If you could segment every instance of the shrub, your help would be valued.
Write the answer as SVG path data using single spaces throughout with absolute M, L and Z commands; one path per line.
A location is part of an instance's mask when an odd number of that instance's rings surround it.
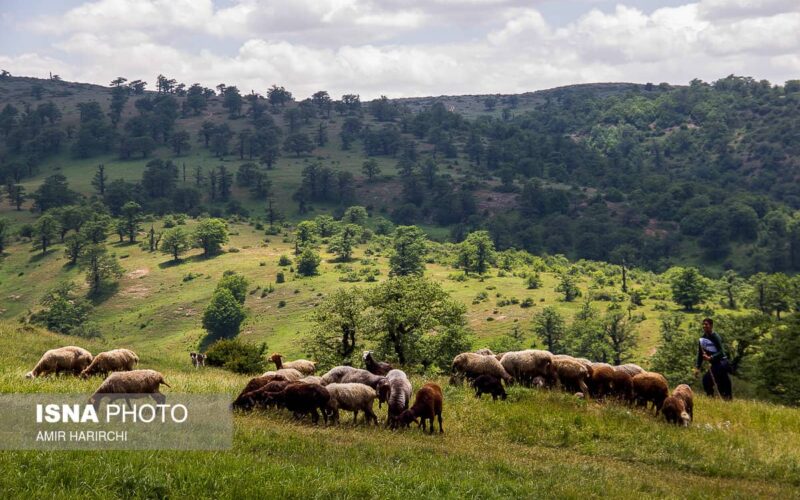
M 285 281 L 285 275 L 283 271 L 279 271 L 276 276 L 276 283 L 284 283 Z
M 542 285 L 542 280 L 540 274 L 537 272 L 527 277 L 526 283 L 528 289 L 539 289 Z
M 319 265 L 321 260 L 318 254 L 310 248 L 305 248 L 297 259 L 297 272 L 303 276 L 312 276 L 317 274 Z
M 267 346 L 263 343 L 257 346 L 253 344 L 243 342 L 237 339 L 225 339 L 216 341 L 206 352 L 207 358 L 207 363 L 211 366 L 221 367 L 237 373 L 250 374 L 259 373 L 264 371 L 265 363 L 263 356 L 266 350 Z
M 280 300 L 278 304 L 278 308 L 282 308 L 286 306 L 286 301 L 284 300 Z
M 202 322 L 203 326 L 209 333 L 209 335 L 215 338 L 236 336 L 239 332 L 240 327 L 246 316 L 244 308 L 231 291 L 227 288 L 218 288 L 213 295 L 211 301 L 204 311 Z
M 290 266 L 292 263 L 291 259 L 286 255 L 281 255 L 279 259 L 278 265 L 281 266 Z
M 531 298 L 526 298 L 520 303 L 520 307 L 523 308 L 529 308 L 534 306 L 535 304 L 533 299 Z

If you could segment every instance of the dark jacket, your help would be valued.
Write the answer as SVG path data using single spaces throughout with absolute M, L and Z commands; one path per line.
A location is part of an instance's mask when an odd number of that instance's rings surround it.
M 703 335 L 712 342 L 717 349 L 717 352 L 711 356 L 711 361 L 712 365 L 726 358 L 721 337 L 715 332 L 713 332 L 708 336 Z M 699 369 L 702 365 L 703 360 L 703 350 L 698 341 L 698 351 L 696 363 L 696 367 Z

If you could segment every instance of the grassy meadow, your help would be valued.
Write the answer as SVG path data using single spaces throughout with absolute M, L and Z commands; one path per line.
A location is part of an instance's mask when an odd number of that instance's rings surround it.
M 353 426 L 347 413 L 338 426 L 312 426 L 308 420 L 297 422 L 283 412 L 258 412 L 236 415 L 233 449 L 219 452 L 150 451 L 146 452 L 0 452 L 0 489 L 6 498 L 37 497 L 69 498 L 179 498 L 213 496 L 218 498 L 287 497 L 319 498 L 498 497 L 584 497 L 588 496 L 697 498 L 720 497 L 796 497 L 800 482 L 800 427 L 796 409 L 743 400 L 727 403 L 698 396 L 695 402 L 696 421 L 690 429 L 668 426 L 648 412 L 611 403 L 588 402 L 563 393 L 511 387 L 507 401 L 476 400 L 468 388 L 447 386 L 444 377 L 437 380 L 445 390 L 444 434 L 429 436 L 414 428 L 392 432 L 380 427 Z M 0 392 L 92 392 L 100 379 L 81 380 L 69 377 L 23 380 L 23 376 L 43 350 L 75 340 L 32 328 L 6 323 L 0 324 L 1 351 L 16 354 L 0 358 Z M 212 368 L 198 370 L 143 350 L 141 365 L 161 370 L 172 387 L 164 392 L 225 393 L 233 399 L 248 378 Z M 104 348 L 104 342 L 82 341 L 92 352 Z M 411 378 L 416 388 L 428 379 Z M 382 419 L 387 411 L 375 409 Z

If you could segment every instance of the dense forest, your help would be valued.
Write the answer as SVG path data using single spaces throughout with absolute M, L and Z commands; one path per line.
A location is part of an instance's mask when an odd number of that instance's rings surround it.
M 800 80 L 778 85 L 734 75 L 709 84 L 695 79 L 688 86 L 616 84 L 574 86 L 529 94 L 393 100 L 385 98 L 363 103 L 355 93 L 334 100 L 324 89 L 301 101 L 276 84 L 262 95 L 222 84 L 213 89 L 197 84 L 188 86 L 159 74 L 153 92 L 144 81 L 119 78 L 106 87 L 3 75 L 0 83 L 0 176 L 6 208 L 44 213 L 67 205 L 104 203 L 112 217 L 123 219 L 132 210 L 161 215 L 171 213 L 253 216 L 271 224 L 281 219 L 301 220 L 317 209 L 339 215 L 350 205 L 363 205 L 388 223 L 443 227 L 455 243 L 477 230 L 488 230 L 495 247 L 627 264 L 662 271 L 675 264 L 694 263 L 715 275 L 731 268 L 742 274 L 800 270 L 800 122 Z M 71 190 L 70 161 L 97 158 L 91 193 Z M 280 204 L 275 176 L 289 158 L 299 159 L 290 205 Z M 104 162 L 146 162 L 139 181 L 114 178 L 104 169 Z M 189 151 L 201 151 L 217 165 L 193 165 L 184 158 Z

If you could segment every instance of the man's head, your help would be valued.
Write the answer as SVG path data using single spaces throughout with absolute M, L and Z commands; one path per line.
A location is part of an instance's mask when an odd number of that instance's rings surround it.
M 710 318 L 705 318 L 702 323 L 703 330 L 705 334 L 708 334 L 712 333 L 713 329 L 713 320 Z

